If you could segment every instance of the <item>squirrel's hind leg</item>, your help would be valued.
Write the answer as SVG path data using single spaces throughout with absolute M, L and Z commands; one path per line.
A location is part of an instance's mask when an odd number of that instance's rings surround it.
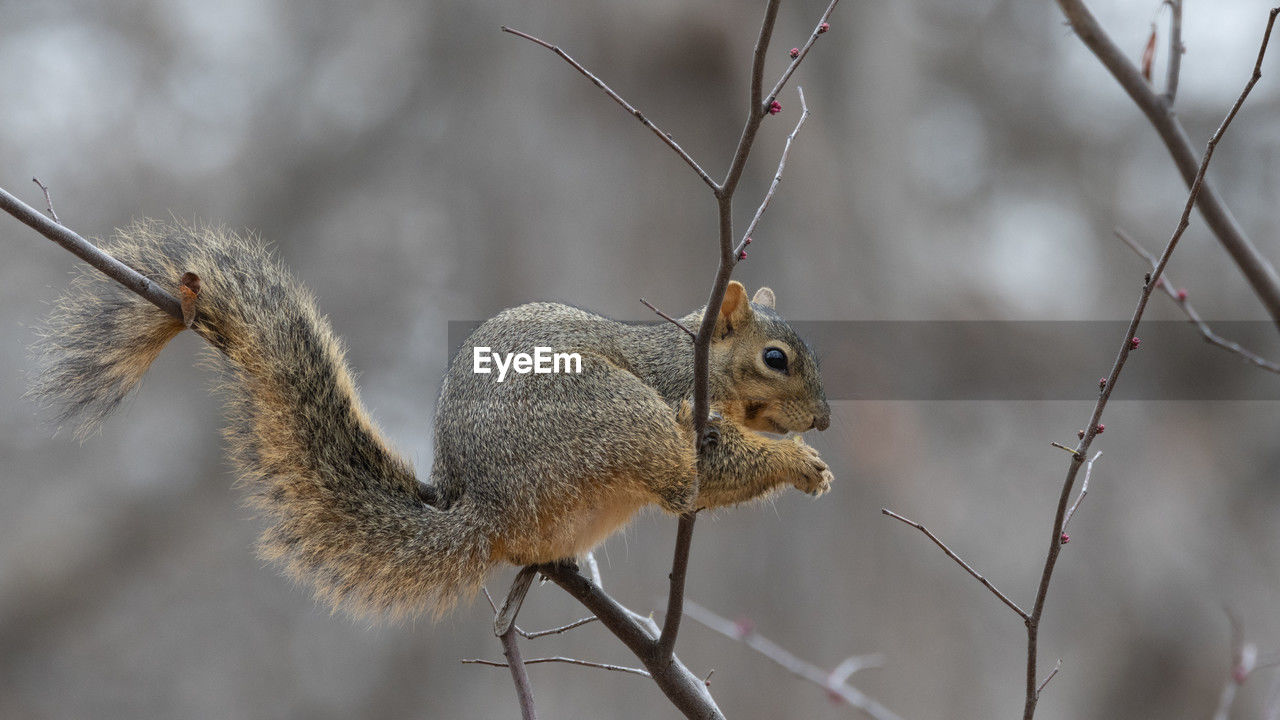
M 480 497 L 499 497 L 511 507 L 494 511 L 495 516 L 519 518 L 505 524 L 497 543 L 501 557 L 516 564 L 548 562 L 585 553 L 627 524 L 641 508 L 654 502 L 669 513 L 680 513 L 692 509 L 697 495 L 697 461 L 690 432 L 680 426 L 674 409 L 649 385 L 602 354 L 581 350 L 581 372 L 519 376 L 506 379 L 498 413 L 476 404 L 466 409 L 478 417 L 474 425 L 484 436 L 472 458 L 467 492 Z M 509 453 L 510 438 L 528 437 L 531 452 Z

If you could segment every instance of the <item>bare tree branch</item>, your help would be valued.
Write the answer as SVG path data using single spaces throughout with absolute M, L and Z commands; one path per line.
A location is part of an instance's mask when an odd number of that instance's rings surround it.
M 1175 302 L 1187 317 L 1190 323 L 1194 324 L 1207 342 L 1234 354 L 1261 369 L 1280 374 L 1280 364 L 1266 359 L 1236 343 L 1217 334 L 1201 317 L 1188 300 L 1185 291 L 1173 289 L 1176 285 L 1166 272 L 1161 277 L 1162 282 L 1157 282 L 1157 287 L 1163 290 L 1168 297 Z M 1148 251 L 1122 230 L 1117 228 L 1113 231 L 1116 236 L 1138 255 L 1146 259 L 1154 271 L 1160 259 Z
M 129 290 L 149 301 L 177 320 L 184 320 L 180 301 L 151 280 L 98 248 L 84 238 L 62 225 L 50 219 L 0 187 L 0 208 L 7 212 L 45 237 L 53 241 L 113 279 Z
M 43 192 L 46 202 L 46 208 L 49 215 L 55 223 L 62 224 L 56 213 L 53 206 L 48 186 L 41 182 L 37 177 L 33 177 L 32 180 Z
M 1104 31 L 1082 0 L 1058 0 L 1059 5 L 1074 31 L 1102 63 L 1143 112 L 1163 140 L 1186 183 L 1190 186 L 1197 181 L 1197 156 L 1184 129 L 1167 101 L 1153 91 L 1137 69 Z M 1232 257 L 1274 322 L 1280 327 L 1280 277 L 1273 266 L 1256 248 L 1246 235 L 1211 183 L 1200 178 L 1201 189 L 1197 195 L 1198 208 L 1213 234 Z
M 696 334 L 681 322 L 659 309 L 644 298 L 640 298 L 640 302 L 653 311 L 655 314 L 673 324 L 687 334 L 691 338 L 696 340 Z
M 517 628 L 517 632 L 523 637 L 527 639 L 534 639 L 546 636 L 559 634 L 599 620 L 594 616 L 590 616 L 582 618 L 561 626 L 538 631 L 527 632 Z
M 1094 464 L 1103 452 L 1099 451 L 1086 464 L 1084 477 L 1081 485 L 1081 489 L 1075 501 L 1068 510 L 1063 522 L 1063 532 L 1065 532 L 1071 520 L 1088 492 L 1089 484 Z
M 563 663 L 639 675 L 650 679 L 651 674 L 643 669 L 595 662 L 560 656 L 529 659 L 522 662 L 525 666 L 529 665 L 549 663 Z M 509 667 L 508 663 L 477 659 L 464 659 L 459 662 L 466 664 L 476 664 L 494 667 Z
M 1204 187 L 1205 175 L 1217 145 L 1261 75 L 1261 66 L 1280 7 L 1270 11 L 1257 59 L 1251 77 L 1217 130 L 1210 139 L 1190 186 L 1190 190 L 1178 224 L 1152 272 L 1147 275 L 1126 335 L 1080 443 L 1072 457 L 1061 491 L 1053 524 L 1050 542 L 1033 607 L 1026 623 L 1027 631 L 1026 694 L 1023 720 L 1033 719 L 1038 699 L 1036 670 L 1038 631 L 1054 569 L 1062 547 L 1063 525 L 1075 480 L 1090 446 L 1099 431 L 1101 417 L 1131 351 L 1138 346 L 1136 332 L 1152 293 L 1189 223 L 1189 217 Z M 1071 0 L 1059 0 L 1064 9 L 1078 4 Z M 1078 21 L 1069 13 L 1074 27 Z
M 740 260 L 744 258 L 743 253 L 765 211 L 771 202 L 781 181 L 787 160 L 794 140 L 810 114 L 802 88 L 797 88 L 802 110 L 801 116 L 794 128 L 787 138 L 772 182 L 758 209 L 747 227 L 739 244 L 734 251 L 735 257 Z
M 638 120 L 681 157 L 713 191 L 717 188 L 717 184 L 703 168 L 674 140 L 670 133 L 664 131 L 647 118 L 644 114 L 629 103 L 596 76 L 575 60 L 559 47 L 533 36 L 506 26 L 501 26 L 502 31 L 523 38 L 552 51 L 563 59 L 604 92 L 619 105 Z
M 1021 617 L 1025 622 L 1030 615 L 996 587 L 923 525 L 907 518 L 886 508 L 882 508 L 882 514 L 891 517 L 919 530 L 937 545 L 949 557 Z
M 899 720 L 898 716 L 884 706 L 847 683 L 848 678 L 861 669 L 881 666 L 882 658 L 877 655 L 849 657 L 830 672 L 796 656 L 770 640 L 693 602 L 688 600 L 685 610 L 689 617 L 712 630 L 732 639 L 743 642 L 754 650 L 785 669 L 793 675 L 816 685 L 852 707 L 860 710 L 876 720 Z
M 1055 664 L 1055 666 L 1041 684 L 1037 687 L 1037 697 L 1049 683 L 1060 671 L 1062 666 L 1062 662 L 1060 658 Z

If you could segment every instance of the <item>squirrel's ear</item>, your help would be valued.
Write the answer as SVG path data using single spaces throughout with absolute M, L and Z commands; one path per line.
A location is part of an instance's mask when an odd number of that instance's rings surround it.
M 774 309 L 776 301 L 776 296 L 770 288 L 764 287 L 760 287 L 754 295 L 751 302 L 755 304 Z
M 734 327 L 741 324 L 749 318 L 752 312 L 747 298 L 745 287 L 739 281 L 731 281 L 726 289 L 717 321 L 716 336 L 723 337 L 732 332 Z

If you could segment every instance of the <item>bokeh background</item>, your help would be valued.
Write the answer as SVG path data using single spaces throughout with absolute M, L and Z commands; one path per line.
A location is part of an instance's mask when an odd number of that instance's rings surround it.
M 88 235 L 103 235 L 137 217 L 174 215 L 258 230 L 317 295 L 349 347 L 367 402 L 396 445 L 427 469 L 434 400 L 449 352 L 447 326 L 533 299 L 562 300 L 623 319 L 648 319 L 641 295 L 674 313 L 702 304 L 714 272 L 714 206 L 704 186 L 675 156 L 554 55 L 497 30 L 506 23 L 561 44 L 674 135 L 716 175 L 727 165 L 746 105 L 749 58 L 763 4 L 711 0 L 301 3 L 282 0 L 129 0 L 112 3 L 0 0 L 0 185 L 40 205 L 32 174 L 49 184 L 62 222 Z M 192 338 L 178 339 L 123 411 L 83 445 L 52 427 L 23 396 L 34 326 L 79 261 L 13 220 L 0 216 L 0 718 L 510 718 L 518 714 L 507 671 L 459 664 L 460 657 L 500 657 L 483 600 L 440 621 L 376 626 L 331 614 L 252 554 L 258 523 L 244 507 L 219 447 L 219 412 Z M 1125 320 L 1133 308 L 1144 266 L 1110 236 L 1119 225 L 1155 249 L 1172 230 L 1186 193 L 1159 139 L 1047 0 L 846 0 L 798 76 L 813 112 L 738 279 L 776 288 L 784 314 L 799 320 Z M 838 401 L 831 430 L 811 439 L 836 470 L 836 490 L 816 502 L 795 492 L 698 523 L 688 595 L 827 667 L 854 653 L 883 652 L 886 663 L 853 681 L 905 718 L 1014 718 L 1022 711 L 1023 624 L 914 530 L 879 515 L 885 505 L 928 524 L 1019 602 L 1031 602 L 1066 459 L 1049 440 L 1071 441 L 1093 404 L 1081 401 Z M 1230 666 L 1228 606 L 1263 650 L 1280 649 L 1280 409 L 1274 401 L 1113 403 L 1092 484 L 1056 573 L 1042 635 L 1042 668 L 1064 664 L 1042 699 L 1041 718 L 1207 718 Z M 1179 114 L 1200 147 L 1250 72 L 1268 7 L 1263 1 L 1188 2 Z M 1262 253 L 1280 262 L 1280 49 L 1216 157 L 1211 175 Z M 678 651 L 696 673 L 715 671 L 711 688 L 730 718 L 857 717 L 741 645 L 688 622 Z M 540 710 L 548 718 L 675 718 L 652 683 L 632 676 L 547 664 L 530 669 Z M 611 592 L 639 611 L 661 608 L 675 522 L 651 513 L 598 553 Z M 1197 219 L 1169 268 L 1209 319 L 1266 319 L 1232 263 Z M 1154 0 L 1091 3 L 1118 43 L 1137 59 L 1155 18 L 1162 29 L 1155 77 L 1163 78 L 1167 19 Z M 792 85 L 780 116 L 767 120 L 739 195 L 737 219 L 745 223 L 767 184 L 798 107 Z M 525 644 L 525 653 L 628 663 L 627 652 L 601 628 Z M 775 78 L 825 5 L 807 0 L 783 5 L 767 75 Z M 583 611 L 550 585 L 534 590 L 521 617 L 526 628 L 570 621 Z M 1234 718 L 1261 717 L 1275 672 L 1261 670 L 1244 686 Z M 1278 383 L 1224 354 L 1200 371 L 1246 383 Z M 1152 318 L 1178 318 L 1168 300 L 1156 299 Z M 1110 349 L 1097 356 L 1095 378 L 1110 368 Z M 1280 356 L 1273 333 L 1256 349 Z M 1159 363 L 1159 347 L 1143 347 L 1143 362 Z

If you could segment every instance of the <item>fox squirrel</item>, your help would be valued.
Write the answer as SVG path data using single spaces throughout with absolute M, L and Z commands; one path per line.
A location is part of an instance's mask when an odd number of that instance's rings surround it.
M 634 327 L 561 304 L 533 303 L 506 310 L 485 322 L 470 336 L 451 364 L 437 404 L 433 465 L 426 483 L 388 446 L 362 406 L 339 341 L 310 294 L 256 239 L 213 227 L 143 221 L 119 231 L 103 248 L 174 294 L 184 273 L 195 272 L 202 282 L 193 330 L 211 344 L 228 402 L 230 455 L 257 508 L 270 520 L 259 550 L 332 606 L 365 615 L 412 615 L 429 608 L 439 615 L 476 590 L 495 565 L 543 563 L 576 557 L 596 546 L 651 502 L 670 513 L 732 505 L 764 496 L 788 484 L 817 496 L 828 490 L 833 476 L 816 451 L 795 435 L 776 437 L 755 432 L 796 433 L 829 426 L 829 411 L 812 351 L 776 313 L 774 293 L 763 287 L 750 302 L 741 283 L 730 283 L 720 310 L 711 349 L 710 394 L 718 442 L 696 452 L 690 399 L 693 385 L 692 339 L 672 323 Z M 41 332 L 44 364 L 32 392 L 61 410 L 60 422 L 80 417 L 79 435 L 90 432 L 133 388 L 162 349 L 185 325 L 103 276 L 85 269 L 58 304 Z M 580 373 L 507 375 L 504 382 L 472 370 L 473 348 L 486 347 L 499 354 L 531 351 L 536 345 L 581 354 Z M 701 311 L 683 317 L 686 327 L 699 323 Z

